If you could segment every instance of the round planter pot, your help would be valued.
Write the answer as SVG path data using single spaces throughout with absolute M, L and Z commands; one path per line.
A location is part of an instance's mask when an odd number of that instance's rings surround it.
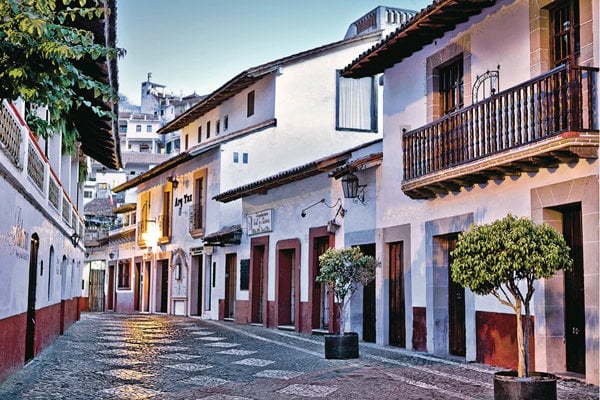
M 551 374 L 538 372 L 532 372 L 529 377 L 523 378 L 519 378 L 516 371 L 502 371 L 494 374 L 494 400 L 533 400 L 537 399 L 550 400 L 557 400 L 556 376 Z
M 358 334 L 355 332 L 348 332 L 348 333 L 332 335 L 325 335 L 325 355 L 326 359 L 348 359 L 359 358 L 359 349 Z

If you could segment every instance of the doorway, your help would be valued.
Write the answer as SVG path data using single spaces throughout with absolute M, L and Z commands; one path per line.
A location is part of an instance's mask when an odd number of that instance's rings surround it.
M 96 262 L 92 262 L 90 267 L 89 276 L 89 309 L 93 312 L 103 312 L 105 309 L 105 294 L 104 290 L 105 280 L 105 266 L 104 261 L 99 261 L 99 267 L 96 267 Z
M 584 269 L 583 264 L 583 237 L 581 203 L 559 208 L 563 218 L 562 226 L 564 238 L 571 249 L 570 256 L 573 260 L 573 268 L 564 274 L 565 333 L 566 355 L 566 365 L 567 371 L 581 374 L 585 374 L 586 369 L 585 360 L 586 356 L 585 341 L 586 336 L 585 325 Z
M 403 259 L 403 242 L 388 243 L 389 270 L 389 344 L 393 346 L 406 347 L 404 288 Z
M 264 302 L 263 298 L 264 294 L 264 280 L 266 261 L 267 242 L 262 238 L 252 239 L 251 269 L 250 273 L 251 279 L 249 291 L 250 299 L 250 323 L 263 323 L 263 310 Z
M 376 339 L 376 303 L 375 280 L 374 278 L 370 283 L 364 286 L 363 291 L 363 317 L 362 321 L 363 331 L 363 341 L 375 343 Z M 368 244 L 359 246 L 364 255 L 376 257 L 375 250 L 376 252 L 375 244 Z
M 168 305 L 168 299 L 169 275 L 168 260 L 159 260 L 157 264 L 157 276 L 160 277 L 156 290 L 157 298 L 159 306 L 157 312 L 163 313 L 167 313 Z
M 224 318 L 229 318 L 233 319 L 235 316 L 235 298 L 237 257 L 235 253 L 230 254 L 226 254 L 226 265 L 224 307 Z
M 458 234 L 446 235 L 446 246 L 448 278 L 448 316 L 449 322 L 448 326 L 449 332 L 449 354 L 465 357 L 466 353 L 466 337 L 465 314 L 465 292 L 464 287 L 452 280 L 451 275 L 451 267 L 453 259 L 451 253 L 456 247 L 456 243 L 458 238 Z
M 190 315 L 194 315 L 201 316 L 202 314 L 203 281 L 202 266 L 202 255 L 195 255 L 191 257 L 191 268 L 190 285 L 191 289 L 190 306 Z
M 312 315 L 312 329 L 327 330 L 329 329 L 329 308 L 330 301 L 327 290 L 327 284 L 320 282 L 316 282 L 316 278 L 320 273 L 319 257 L 329 248 L 329 236 L 323 236 L 314 238 L 313 249 L 314 276 L 312 277 L 314 286 L 313 290 Z
M 27 312 L 25 347 L 25 362 L 27 362 L 34 357 L 35 331 L 36 305 L 37 277 L 38 249 L 39 251 L 39 239 L 38 235 L 34 233 L 31 237 L 30 244 L 30 252 L 28 293 Z
M 144 271 L 142 279 L 142 296 L 143 312 L 150 312 L 150 284 L 152 275 L 151 272 L 151 265 L 152 265 L 151 261 L 146 261 L 144 265 Z
M 141 274 L 141 262 L 135 262 L 134 273 L 135 273 L 134 282 L 134 311 L 141 311 L 141 295 L 140 297 L 142 279 Z
M 278 313 L 277 326 L 294 326 L 295 322 L 295 285 L 294 278 L 296 254 L 294 249 L 280 249 L 278 252 L 278 281 L 277 285 L 278 291 L 277 295 Z
M 107 310 L 112 311 L 114 311 L 115 284 L 115 265 L 113 264 L 109 265 L 108 274 L 108 291 L 107 306 Z

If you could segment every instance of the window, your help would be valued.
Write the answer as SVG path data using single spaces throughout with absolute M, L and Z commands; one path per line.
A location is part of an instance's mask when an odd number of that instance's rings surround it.
M 342 130 L 352 130 L 373 131 L 377 131 L 376 100 L 376 89 L 374 77 L 367 77 L 359 79 L 345 78 L 340 76 L 338 71 L 337 90 L 336 128 Z
M 199 237 L 203 234 L 204 226 L 204 218 L 206 191 L 205 185 L 206 173 L 206 169 L 195 174 L 194 180 L 193 197 L 193 203 L 190 207 L 189 212 L 189 231 L 193 238 Z
M 138 243 L 141 247 L 152 246 L 156 245 L 156 243 L 147 243 L 145 242 L 151 238 L 148 238 L 149 226 L 149 222 L 151 219 L 151 193 L 149 190 L 139 194 L 139 200 L 138 204 L 141 204 L 140 215 L 138 227 Z M 153 242 L 156 239 L 152 238 Z
M 207 121 L 206 126 L 206 138 L 209 139 L 211 134 L 211 121 Z
M 444 67 L 440 68 L 439 73 L 439 81 L 440 103 L 442 113 L 447 114 L 460 109 L 464 104 L 463 73 L 463 61 L 462 56 L 460 58 Z
M 84 198 L 92 198 L 93 196 L 93 195 L 92 191 L 87 190 L 85 191 L 84 192 Z
M 139 149 L 140 152 L 145 153 L 149 153 L 150 151 L 150 146 L 147 144 L 140 144 Z
M 217 136 L 220 133 L 221 121 L 219 120 L 217 121 L 216 122 L 216 126 L 215 128 Z
M 119 132 L 122 133 L 126 133 L 127 131 L 127 125 L 125 124 L 120 124 L 119 127 Z
M 202 139 L 202 126 L 198 126 L 197 131 L 197 143 L 200 143 Z M 187 150 L 187 146 L 186 144 L 186 148 Z
M 128 261 L 124 262 L 119 262 L 118 267 L 118 289 L 129 289 L 130 287 L 130 265 Z
M 162 212 L 159 218 L 159 229 L 162 243 L 170 241 L 172 220 L 172 215 L 171 211 L 172 207 L 172 194 L 170 189 L 168 185 L 165 185 L 163 193 Z
M 141 125 L 136 125 L 136 132 L 141 132 Z
M 575 62 L 575 56 L 579 54 L 580 49 L 579 28 L 579 10 L 578 1 L 563 1 L 550 10 L 551 48 L 553 67 L 561 65 L 568 61 Z
M 226 115 L 223 120 L 223 130 L 226 131 L 228 130 L 228 115 Z
M 188 150 L 189 146 L 188 147 L 189 143 L 189 136 L 187 133 L 184 138 L 185 150 Z
M 107 190 L 107 183 L 105 182 L 101 182 L 103 183 L 98 183 L 98 190 Z
M 239 153 L 237 152 L 233 152 L 233 163 L 238 163 L 239 161 Z
M 152 125 L 147 125 L 146 128 L 146 132 L 152 132 Z
M 254 115 L 255 99 L 255 91 L 252 91 L 247 94 L 247 117 Z
M 243 153 L 242 156 L 242 162 L 245 164 L 249 163 L 248 162 L 248 153 Z

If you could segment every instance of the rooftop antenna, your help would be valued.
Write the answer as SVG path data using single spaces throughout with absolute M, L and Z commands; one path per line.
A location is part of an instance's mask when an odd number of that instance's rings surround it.
M 147 74 L 147 80 L 149 83 L 152 75 L 152 74 L 153 73 L 149 72 Z

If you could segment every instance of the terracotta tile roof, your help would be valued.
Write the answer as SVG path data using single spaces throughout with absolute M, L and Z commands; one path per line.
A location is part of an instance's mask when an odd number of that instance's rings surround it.
M 331 171 L 344 165 L 351 156 L 353 151 L 365 147 L 382 140 L 378 139 L 352 148 L 305 164 L 256 181 L 246 185 L 241 186 L 214 196 L 213 199 L 224 203 L 255 194 L 261 193 L 265 193 L 270 189 L 282 186 L 288 183 L 300 180 L 325 172 Z
M 483 9 L 494 5 L 496 0 L 437 0 L 418 13 L 412 18 L 370 49 L 364 52 L 350 64 L 342 70 L 342 75 L 346 77 L 360 78 L 380 73 L 403 60 L 453 29 L 459 24 L 467 21 L 472 16 L 481 13 Z

